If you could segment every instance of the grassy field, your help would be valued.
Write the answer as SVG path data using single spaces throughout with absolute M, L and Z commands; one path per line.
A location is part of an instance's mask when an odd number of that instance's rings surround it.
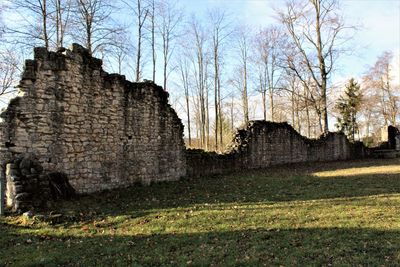
M 8 216 L 0 219 L 0 266 L 179 266 L 183 265 L 202 266 L 370 266 L 400 266 L 400 159 L 311 164 L 298 166 L 285 166 L 207 178 L 199 180 L 173 182 L 85 196 L 75 200 L 57 204 L 51 214 L 63 214 L 59 217 L 50 219 L 37 218 L 29 219 L 20 216 Z

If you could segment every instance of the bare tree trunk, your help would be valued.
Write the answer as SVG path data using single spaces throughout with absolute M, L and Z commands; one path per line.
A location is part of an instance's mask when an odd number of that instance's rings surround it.
M 49 50 L 49 39 L 47 29 L 47 15 L 48 17 L 47 8 L 47 0 L 39 0 L 39 4 L 41 9 L 42 15 L 42 21 L 43 33 L 43 37 L 45 44 L 46 49 Z
M 210 148 L 210 126 L 209 109 L 208 93 L 208 89 L 206 89 L 206 132 L 207 130 L 206 136 L 207 140 L 206 141 L 206 150 L 209 150 Z
M 188 128 L 188 136 L 189 146 L 191 146 L 191 132 L 190 115 L 190 106 L 188 92 L 186 94 L 186 100 L 187 112 Z
M 266 115 L 267 113 L 266 100 L 266 92 L 263 88 L 261 94 L 262 94 L 263 114 L 263 118 L 265 122 L 267 117 Z
M 72 5 L 71 0 L 67 0 L 62 2 L 61 0 L 53 0 L 53 3 L 55 7 L 55 13 L 56 17 L 55 17 L 56 39 L 56 48 L 59 48 L 64 46 L 64 42 L 65 30 L 69 21 L 71 6 Z M 64 18 L 64 14 L 66 15 Z
M 328 123 L 327 98 L 328 75 L 330 75 L 340 50 L 338 39 L 342 38 L 340 33 L 349 28 L 344 25 L 343 20 L 338 11 L 339 6 L 337 0 L 313 0 L 311 1 L 304 1 L 304 5 L 297 5 L 295 1 L 288 1 L 286 5 L 286 10 L 279 13 L 280 20 L 286 27 L 296 49 L 296 54 L 302 59 L 296 60 L 291 60 L 289 68 L 295 72 L 299 79 L 305 82 L 307 77 L 311 77 L 313 84 L 319 91 L 315 94 L 309 96 L 314 98 L 318 102 L 319 114 L 321 118 L 322 132 L 327 134 L 329 130 Z
M 269 93 L 270 107 L 271 117 L 271 121 L 274 122 L 274 100 L 272 88 L 269 88 Z
M 310 116 L 309 105 L 308 100 L 308 96 L 306 96 L 305 106 L 306 110 L 307 126 L 307 137 L 311 138 L 311 131 Z
M 231 124 L 231 130 L 233 133 L 234 129 L 234 97 L 232 96 L 230 108 Z
M 265 77 L 265 70 L 263 71 L 260 70 L 259 77 L 259 81 L 260 91 L 262 99 L 263 114 L 263 118 L 265 122 L 267 117 L 266 115 L 267 113 L 266 98 L 266 94 Z
M 207 80 L 208 82 L 208 76 L 209 74 L 208 69 L 209 63 L 207 58 L 204 67 L 204 83 L 205 95 L 206 121 L 206 150 L 210 150 L 210 127 L 209 108 L 209 90 Z
M 143 9 L 141 5 L 141 0 L 137 0 L 137 21 L 138 25 L 137 26 L 138 34 L 137 38 L 138 38 L 137 43 L 137 47 L 136 68 L 136 82 L 140 81 L 141 75 L 141 56 L 142 50 L 141 52 L 142 40 L 143 36 L 142 29 L 146 20 L 147 14 L 148 16 L 148 11 Z
M 164 46 L 163 53 L 164 58 L 163 67 L 163 86 L 164 90 L 167 90 L 167 71 L 168 57 L 169 45 L 169 41 L 167 39 L 163 38 L 163 48 Z
M 218 75 L 217 87 L 218 91 L 218 108 L 219 124 L 220 136 L 219 134 L 220 140 L 220 147 L 222 150 L 223 146 L 223 133 L 222 116 L 222 110 L 221 93 L 221 87 L 220 76 Z
M 296 129 L 295 118 L 295 97 L 294 93 L 293 88 L 295 86 L 292 86 L 291 98 L 291 115 L 292 125 L 294 129 Z
M 245 125 L 247 125 L 249 121 L 249 112 L 248 105 L 247 80 L 247 57 L 246 60 L 244 62 L 244 68 L 243 72 L 244 78 L 243 98 L 243 103 L 244 117 L 244 121 Z
M 151 8 L 152 8 L 151 27 L 151 39 L 152 55 L 153 71 L 152 75 L 153 79 L 153 82 L 155 82 L 156 70 L 156 60 L 155 41 L 155 2 L 156 1 L 152 0 L 152 4 Z M 189 146 L 190 144 L 190 136 L 189 138 Z M 190 134 L 190 131 L 189 132 Z
M 297 130 L 300 134 L 301 133 L 302 129 L 300 121 L 299 103 L 299 101 L 297 98 L 296 105 L 296 112 L 297 126 Z
M 91 27 L 88 25 L 86 29 L 87 36 L 86 43 L 86 47 L 88 50 L 89 54 L 92 54 L 93 50 L 92 52 L 92 36 Z
M 186 109 L 187 113 L 188 131 L 188 137 L 189 147 L 192 145 L 191 134 L 190 111 L 190 104 L 189 85 L 189 72 L 187 64 L 187 63 L 186 59 L 185 61 L 180 61 L 180 66 L 179 64 L 181 75 L 181 77 L 183 85 L 185 92 Z
M 57 48 L 62 47 L 62 40 L 60 40 L 60 27 L 62 24 L 62 22 L 60 26 L 61 18 L 61 5 L 60 1 L 62 0 L 55 0 L 56 10 L 56 44 Z
M 218 151 L 218 143 L 219 123 L 219 115 L 218 88 L 218 81 L 219 77 L 218 76 L 219 72 L 218 71 L 218 45 L 217 47 L 214 43 L 214 94 L 215 114 L 215 150 Z
M 136 69 L 136 81 L 137 83 L 140 79 L 140 73 L 141 55 L 141 47 L 142 33 L 141 22 L 141 18 L 139 14 L 138 16 L 138 31 L 137 50 Z M 138 0 L 137 3 L 138 12 L 140 15 L 140 0 Z

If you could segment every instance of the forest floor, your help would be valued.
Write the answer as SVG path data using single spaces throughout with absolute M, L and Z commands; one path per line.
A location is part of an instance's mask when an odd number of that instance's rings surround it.
M 264 266 L 400 266 L 400 159 L 372 160 L 320 163 L 283 166 L 192 180 L 155 184 L 82 196 L 70 201 L 59 202 L 46 215 L 29 218 L 22 216 L 0 216 L 0 266 L 180 266 L 184 265 L 203 266 Z

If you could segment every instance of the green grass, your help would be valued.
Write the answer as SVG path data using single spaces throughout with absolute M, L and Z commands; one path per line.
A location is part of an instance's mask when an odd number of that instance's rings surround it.
M 51 212 L 62 214 L 61 219 L 49 220 L 27 219 L 21 216 L 8 216 L 0 219 L 0 266 L 180 266 L 184 265 L 203 266 L 362 266 L 400 266 L 400 159 L 327 163 L 293 166 L 285 166 L 194 180 L 157 184 L 147 187 L 139 187 L 85 196 L 75 200 L 58 203 Z

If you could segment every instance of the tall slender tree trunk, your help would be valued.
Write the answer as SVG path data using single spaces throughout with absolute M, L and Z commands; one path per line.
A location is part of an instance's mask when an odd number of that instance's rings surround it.
M 86 48 L 87 48 L 90 55 L 92 54 L 92 36 L 91 27 L 90 25 L 92 24 L 88 24 L 86 27 L 86 31 L 87 35 L 86 40 Z
M 307 137 L 311 138 L 311 131 L 310 116 L 308 96 L 306 96 L 305 106 L 306 110 L 306 114 L 307 126 Z
M 187 112 L 188 128 L 188 136 L 189 148 L 192 144 L 191 135 L 191 131 L 190 114 L 190 109 L 189 96 L 187 96 L 186 99 Z
M 270 109 L 271 115 L 271 120 L 273 123 L 275 119 L 274 116 L 274 102 L 273 91 L 271 87 L 269 90 Z
M 265 122 L 267 119 L 267 113 L 266 98 L 266 92 L 263 88 L 261 92 L 262 96 L 263 112 L 263 118 Z
M 143 23 L 142 19 L 141 0 L 137 0 L 137 10 L 138 28 L 138 34 L 137 39 L 138 37 L 137 45 L 137 49 L 136 68 L 136 81 L 137 83 L 140 79 L 140 72 L 141 54 L 142 36 L 142 29 Z
M 299 103 L 297 102 L 299 102 L 297 98 L 296 103 L 296 116 L 297 126 L 297 130 L 300 134 L 301 133 L 302 129 L 300 121 Z
M 294 129 L 296 129 L 295 118 L 295 98 L 293 90 L 291 93 L 291 115 L 292 125 Z
M 58 48 L 62 47 L 62 45 L 60 39 L 60 25 L 62 25 L 61 16 L 61 12 L 60 0 L 56 0 L 55 2 L 56 6 L 56 22 L 55 20 L 56 26 L 56 47 Z
M 327 133 L 329 132 L 328 123 L 327 100 L 327 73 L 325 63 L 325 59 L 323 53 L 322 54 L 323 46 L 321 36 L 320 9 L 320 0 L 316 1 L 314 5 L 316 10 L 316 22 L 317 44 L 317 50 L 318 54 L 319 66 L 321 77 L 321 84 L 320 86 L 322 102 L 322 110 L 320 111 L 322 116 L 322 123 L 323 133 Z
M 189 148 L 192 144 L 191 135 L 191 129 L 190 110 L 190 103 L 189 88 L 188 75 L 188 71 L 187 67 L 186 62 L 182 63 L 181 63 L 180 67 L 182 80 L 185 92 L 186 109 L 187 113 L 188 128 Z
M 220 141 L 220 147 L 222 150 L 223 146 L 223 132 L 222 115 L 222 110 L 221 93 L 221 89 L 220 74 L 218 73 L 217 87 L 218 91 L 218 109 L 219 125 L 220 135 L 219 133 Z
M 231 132 L 235 131 L 234 130 L 234 97 L 232 96 L 230 108 L 231 125 Z
M 168 56 L 168 41 L 163 41 L 164 47 L 164 55 L 163 72 L 163 82 L 164 90 L 167 90 L 167 72 Z
M 46 49 L 49 50 L 49 39 L 47 29 L 47 15 L 48 17 L 47 10 L 47 0 L 41 0 L 43 1 L 39 1 L 39 2 L 41 6 L 42 18 L 43 36 L 45 44 Z
M 155 4 L 154 0 L 152 0 L 152 11 L 151 30 L 151 38 L 152 54 L 153 72 L 152 71 L 153 82 L 155 82 L 156 70 L 156 60 L 155 41 Z M 190 141 L 190 138 L 189 139 Z
M 207 82 L 209 73 L 208 72 L 208 61 L 206 60 L 204 68 L 204 81 L 205 97 L 205 101 L 206 123 L 205 121 L 206 127 L 206 150 L 209 150 L 210 148 L 210 128 L 209 109 L 209 90 Z
M 136 67 L 136 81 L 137 83 L 140 79 L 140 68 L 141 52 L 141 37 L 138 37 L 138 45 L 137 43 L 138 48 L 137 52 Z M 141 36 L 141 29 L 138 30 L 138 35 Z
M 214 94 L 215 114 L 215 127 L 214 132 L 215 136 L 215 150 L 218 151 L 218 142 L 219 124 L 219 112 L 218 93 L 218 58 L 217 60 L 218 53 L 217 49 L 214 44 Z
M 248 101 L 247 84 L 247 63 L 245 59 L 244 66 L 244 80 L 243 97 L 243 101 L 244 117 L 244 121 L 245 125 L 247 125 L 249 121 L 249 116 Z

